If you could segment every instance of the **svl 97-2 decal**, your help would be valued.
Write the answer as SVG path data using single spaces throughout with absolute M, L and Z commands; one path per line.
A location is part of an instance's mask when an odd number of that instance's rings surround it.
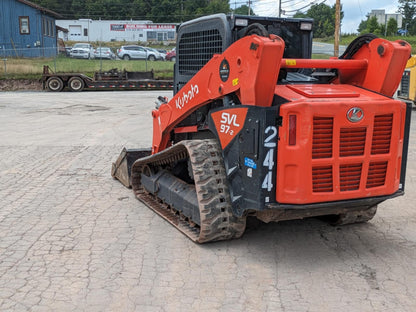
M 223 150 L 239 132 L 240 132 L 244 125 L 247 112 L 248 108 L 232 108 L 215 112 L 211 115 L 217 131 L 220 141 Z

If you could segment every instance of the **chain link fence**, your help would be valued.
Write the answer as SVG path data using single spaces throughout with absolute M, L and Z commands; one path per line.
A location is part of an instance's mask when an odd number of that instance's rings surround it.
M 165 76 L 173 76 L 173 62 L 165 61 L 163 52 L 160 60 L 151 61 L 147 59 L 139 60 L 133 60 L 121 59 L 117 57 L 117 48 L 98 45 L 93 48 L 89 53 L 71 53 L 71 48 L 42 48 L 38 47 L 5 49 L 0 46 L 0 58 L 2 65 L 3 78 L 18 78 L 28 76 L 34 77 L 37 75 L 41 76 L 43 72 L 43 67 L 48 66 L 52 72 L 60 72 L 83 73 L 88 75 L 92 75 L 96 72 L 103 72 L 115 69 L 119 70 L 134 71 L 153 71 Z

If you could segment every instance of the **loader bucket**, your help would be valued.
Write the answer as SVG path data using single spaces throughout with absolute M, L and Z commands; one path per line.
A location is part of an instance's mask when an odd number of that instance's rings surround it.
M 129 188 L 131 187 L 131 180 L 130 182 L 132 164 L 138 159 L 147 156 L 151 154 L 151 148 L 143 149 L 129 149 L 123 148 L 116 162 L 112 164 L 112 168 L 111 173 L 112 177 L 118 180 L 125 186 Z

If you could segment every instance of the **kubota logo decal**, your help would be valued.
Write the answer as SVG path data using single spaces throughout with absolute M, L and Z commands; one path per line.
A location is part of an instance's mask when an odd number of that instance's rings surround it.
M 243 128 L 248 108 L 234 108 L 216 112 L 211 115 L 217 131 L 220 141 L 223 150 L 239 132 Z
M 199 89 L 198 85 L 191 85 L 191 87 L 189 91 L 187 92 L 182 92 L 182 96 L 179 96 L 175 101 L 176 108 L 181 109 L 191 100 L 199 93 Z
M 228 80 L 230 72 L 230 67 L 229 62 L 225 59 L 224 58 L 220 64 L 219 72 L 220 78 L 223 82 L 226 82 Z
M 347 118 L 349 121 L 354 123 L 362 120 L 364 116 L 364 113 L 362 109 L 357 107 L 355 107 L 350 109 L 349 109 L 347 113 Z

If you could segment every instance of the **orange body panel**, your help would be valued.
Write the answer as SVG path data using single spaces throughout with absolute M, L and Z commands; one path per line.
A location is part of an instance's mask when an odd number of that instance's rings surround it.
M 318 85 L 314 88 L 309 85 L 301 85 L 296 88 L 288 86 L 276 86 L 276 93 L 294 101 L 281 106 L 282 126 L 279 133 L 279 145 L 277 159 L 277 172 L 276 201 L 282 203 L 303 204 L 391 194 L 398 190 L 402 155 L 404 119 L 407 106 L 403 103 L 350 85 Z M 297 136 L 296 145 L 290 146 L 288 140 L 290 115 L 295 115 L 297 121 L 296 130 Z M 359 108 L 363 114 L 358 116 L 361 120 L 354 122 L 348 121 L 347 114 L 352 108 Z

